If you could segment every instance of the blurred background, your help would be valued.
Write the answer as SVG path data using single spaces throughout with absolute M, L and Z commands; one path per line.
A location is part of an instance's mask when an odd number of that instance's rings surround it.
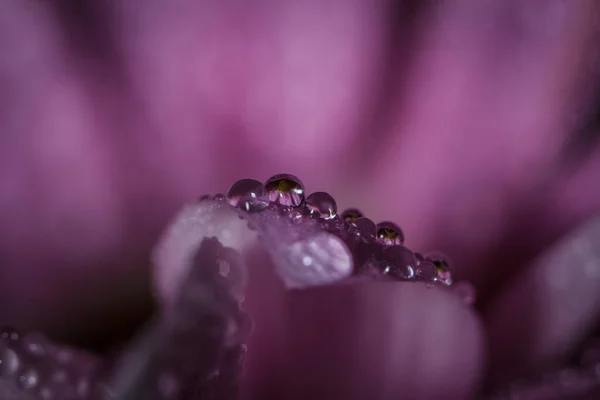
M 249 176 L 263 181 L 275 173 L 288 172 L 301 177 L 308 191 L 328 190 L 342 208 L 356 206 L 374 220 L 393 220 L 403 228 L 410 249 L 444 251 L 456 262 L 459 278 L 473 280 L 484 304 L 504 281 L 547 244 L 600 209 L 600 151 L 595 140 L 600 129 L 599 30 L 599 5 L 593 0 L 561 1 L 371 1 L 367 0 L 241 1 L 162 2 L 153 0 L 63 1 L 4 1 L 0 7 L 0 321 L 27 329 L 42 329 L 57 339 L 95 345 L 138 324 L 151 309 L 149 254 L 159 234 L 179 207 L 203 194 L 223 192 L 237 179 Z

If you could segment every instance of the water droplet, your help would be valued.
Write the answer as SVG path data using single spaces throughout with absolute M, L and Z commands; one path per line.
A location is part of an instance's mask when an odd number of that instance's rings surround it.
M 329 220 L 335 218 L 337 213 L 337 205 L 334 198 L 329 194 L 325 192 L 315 192 L 308 196 L 306 200 L 306 207 L 310 210 L 311 214 L 315 214 L 319 216 L 324 219 Z
M 213 197 L 210 195 L 202 195 L 199 199 L 199 201 L 204 201 L 209 200 Z
M 38 374 L 36 370 L 30 367 L 22 372 L 19 378 L 18 382 L 21 388 L 28 390 L 33 388 L 37 385 L 38 381 Z
M 265 188 L 267 192 L 268 198 L 271 202 L 278 204 L 297 207 L 303 204 L 304 200 L 304 187 L 301 181 L 296 177 L 290 174 L 279 174 L 269 178 L 265 184 Z
M 20 363 L 19 358 L 15 351 L 9 348 L 5 347 L 4 348 L 0 347 L 0 377 L 7 376 L 14 374 L 18 370 Z
M 385 248 L 382 255 L 383 259 L 382 265 L 383 269 L 383 273 L 397 279 L 404 280 L 413 278 L 415 274 L 416 260 L 413 253 L 405 247 L 400 245 L 396 245 Z
M 468 282 L 463 281 L 456 283 L 453 287 L 455 291 L 463 301 L 465 304 L 470 305 L 475 302 L 476 295 L 475 288 Z
M 15 329 L 11 327 L 3 327 L 0 331 L 0 338 L 6 341 L 15 341 L 19 340 L 20 336 L 19 332 Z
M 355 208 L 347 208 L 341 215 L 342 220 L 349 222 L 353 221 L 364 216 L 362 212 L 359 210 Z
M 224 201 L 226 200 L 226 196 L 223 194 L 217 194 L 213 196 L 213 200 L 220 201 Z
M 227 193 L 227 200 L 232 206 L 240 208 L 247 211 L 261 211 L 267 208 L 268 204 L 268 200 L 265 189 L 262 183 L 253 179 L 240 179 L 232 185 Z
M 438 281 L 447 285 L 452 285 L 452 275 L 453 269 L 449 262 L 447 257 L 441 254 L 437 253 L 430 253 L 425 256 L 425 259 L 430 262 L 436 267 L 437 271 L 437 279 Z
M 428 282 L 433 282 L 437 275 L 437 269 L 434 264 L 427 260 L 425 260 L 418 265 L 415 271 L 415 275 L 424 280 Z
M 42 334 L 35 332 L 31 332 L 24 336 L 22 345 L 26 352 L 31 355 L 35 357 L 42 357 L 46 354 L 46 350 L 47 342 L 45 338 Z
M 397 225 L 392 222 L 385 221 L 380 223 L 376 227 L 376 236 L 378 241 L 382 244 L 387 246 L 398 245 L 402 245 L 404 241 L 404 236 L 402 231 Z
M 374 222 L 368 218 L 364 217 L 361 217 L 351 222 L 354 227 L 358 229 L 358 233 L 362 236 L 374 236 L 376 232 L 376 226 Z

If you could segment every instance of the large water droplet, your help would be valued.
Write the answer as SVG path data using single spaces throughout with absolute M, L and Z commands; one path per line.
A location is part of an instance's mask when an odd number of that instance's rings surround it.
M 28 367 L 23 371 L 19 377 L 18 382 L 20 387 L 27 390 L 34 388 L 38 383 L 39 378 L 36 370 L 31 367 Z
M 241 179 L 234 183 L 230 188 L 226 195 L 228 203 L 234 206 L 249 211 L 261 211 L 267 208 L 268 204 L 268 200 L 265 189 L 262 183 L 253 179 Z
M 449 262 L 447 257 L 441 254 L 437 253 L 431 253 L 424 256 L 425 260 L 429 261 L 435 266 L 437 271 L 437 275 L 436 280 L 447 285 L 452 285 L 452 275 L 453 269 Z
M 7 376 L 14 374 L 18 370 L 20 363 L 19 358 L 15 351 L 9 348 L 0 346 L 0 377 Z
M 368 218 L 362 217 L 351 222 L 351 225 L 358 229 L 357 233 L 361 236 L 374 236 L 376 232 L 376 226 L 374 222 Z
M 329 220 L 335 218 L 337 213 L 337 205 L 334 198 L 328 193 L 324 192 L 315 192 L 308 196 L 306 200 L 306 207 L 310 210 L 311 214 L 315 214 L 319 216 L 324 219 Z
M 359 210 L 355 208 L 349 208 L 344 211 L 341 215 L 342 220 L 349 222 L 353 221 L 364 216 L 362 212 Z
M 403 244 L 404 240 L 404 236 L 401 230 L 397 225 L 392 222 L 385 221 L 380 223 L 376 227 L 376 236 L 378 241 L 382 244 L 387 246 L 398 245 Z
M 277 174 L 266 181 L 265 186 L 268 198 L 272 202 L 278 204 L 297 207 L 303 204 L 304 200 L 304 187 L 300 179 L 290 174 Z
M 437 277 L 437 269 L 434 264 L 427 260 L 426 260 L 418 264 L 415 273 L 415 275 L 427 282 L 432 283 Z
M 383 262 L 382 260 L 383 273 L 396 279 L 404 280 L 413 278 L 415 274 L 416 260 L 413 253 L 405 247 L 400 245 L 394 245 L 384 249 L 383 254 Z

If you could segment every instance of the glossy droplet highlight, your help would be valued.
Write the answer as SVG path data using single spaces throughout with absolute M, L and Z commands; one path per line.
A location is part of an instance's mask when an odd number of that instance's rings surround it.
M 306 200 L 306 205 L 309 210 L 311 214 L 315 214 L 319 216 L 324 219 L 329 220 L 335 218 L 337 214 L 337 205 L 334 198 L 328 193 L 324 192 L 315 192 L 308 196 Z
M 399 245 L 403 244 L 404 240 L 404 236 L 399 226 L 393 223 L 394 222 L 385 221 L 380 223 L 376 227 L 376 236 L 378 241 L 382 244 L 386 246 Z
M 213 200 L 220 201 L 224 201 L 226 200 L 226 196 L 220 193 L 219 194 L 215 194 L 213 197 Z
M 36 370 L 32 368 L 26 368 L 21 374 L 18 379 L 19 386 L 25 390 L 33 389 L 37 384 L 39 379 L 38 374 Z
M 383 257 L 382 263 L 383 273 L 393 278 L 400 280 L 409 280 L 415 277 L 416 260 L 413 253 L 405 247 L 400 245 L 394 245 L 396 246 L 391 246 L 384 249 L 382 259 Z
M 453 270 L 447 257 L 441 254 L 437 253 L 431 253 L 424 256 L 425 260 L 429 261 L 436 267 L 437 273 L 436 280 L 447 285 L 452 285 L 452 274 Z
M 268 200 L 265 189 L 262 183 L 253 179 L 241 179 L 233 184 L 228 191 L 226 196 L 228 203 L 235 207 L 241 208 L 246 211 L 261 211 L 268 207 Z
M 351 225 L 358 229 L 357 233 L 362 236 L 374 236 L 376 232 L 376 226 L 374 222 L 368 218 L 362 217 L 351 222 Z
M 18 355 L 12 349 L 8 348 L 4 348 L 0 347 L 0 377 L 4 377 L 9 376 L 16 373 L 19 367 L 20 363 Z
M 277 174 L 266 181 L 265 186 L 267 194 L 269 200 L 274 203 L 289 206 L 297 207 L 303 204 L 304 200 L 304 187 L 300 179 L 290 174 Z
M 342 212 L 341 217 L 344 221 L 350 222 L 355 220 L 364 216 L 362 212 L 359 210 L 355 208 L 349 208 L 345 210 Z

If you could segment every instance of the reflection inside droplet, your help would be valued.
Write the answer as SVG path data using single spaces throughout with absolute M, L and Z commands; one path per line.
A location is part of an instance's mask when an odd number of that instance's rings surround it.
M 337 213 L 337 205 L 334 198 L 328 193 L 324 192 L 315 192 L 308 196 L 306 200 L 306 205 L 312 214 L 315 214 L 324 219 L 329 220 L 335 218 Z
M 300 179 L 290 174 L 279 174 L 272 177 L 265 183 L 265 187 L 267 194 L 269 200 L 274 203 L 289 206 L 297 207 L 303 204 L 304 200 L 304 187 Z

